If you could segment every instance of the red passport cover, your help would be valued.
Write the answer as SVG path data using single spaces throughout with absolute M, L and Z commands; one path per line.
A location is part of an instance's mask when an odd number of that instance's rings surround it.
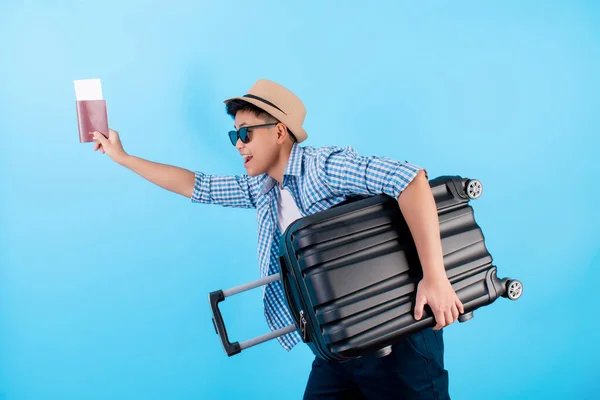
M 93 137 L 90 132 L 99 131 L 106 137 L 108 137 L 108 118 L 107 113 L 106 100 L 81 100 L 76 102 L 76 106 L 78 122 L 79 136 L 80 143 L 91 142 L 93 141 Z

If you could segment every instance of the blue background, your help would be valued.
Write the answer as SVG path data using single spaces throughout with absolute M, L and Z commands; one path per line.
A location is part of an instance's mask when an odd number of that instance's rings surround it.
M 597 2 L 538 1 L 464 2 L 436 1 L 422 5 L 394 2 L 364 2 L 198 1 L 184 0 L 121 3 L 116 1 L 3 1 L 0 7 L 0 173 L 0 399 L 94 399 L 301 398 L 313 356 L 303 345 L 288 354 L 273 340 L 228 359 L 212 327 L 207 293 L 257 279 L 255 215 L 252 211 L 191 204 L 187 199 L 160 189 L 78 142 L 73 79 L 102 78 L 111 127 L 119 131 L 126 150 L 133 155 L 208 173 L 229 174 L 244 172 L 240 157 L 225 137 L 233 122 L 224 112 L 223 98 L 244 93 L 259 77 L 275 80 L 295 91 L 307 104 L 308 145 L 353 145 L 363 154 L 385 155 L 425 166 L 431 175 L 456 174 L 481 179 L 485 192 L 473 205 L 500 273 L 523 281 L 525 295 L 515 303 L 502 298 L 467 323 L 446 328 L 446 359 L 454 399 L 591 399 L 598 390 L 598 283 L 600 267 L 599 169 L 600 9 Z M 258 289 L 226 300 L 223 311 L 232 339 L 241 341 L 266 332 Z

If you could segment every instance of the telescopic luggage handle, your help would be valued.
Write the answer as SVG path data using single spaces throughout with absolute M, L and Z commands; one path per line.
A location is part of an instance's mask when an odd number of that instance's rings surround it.
M 219 303 L 223 301 L 228 297 L 246 291 L 280 280 L 282 276 L 278 273 L 229 289 L 213 291 L 209 295 L 209 300 L 213 315 L 212 321 L 216 332 L 220 338 L 224 349 L 227 355 L 231 356 L 239 353 L 243 350 L 295 331 L 297 329 L 295 323 L 275 331 L 267 333 L 240 343 L 238 342 L 231 343 L 229 339 L 222 315 L 219 308 Z

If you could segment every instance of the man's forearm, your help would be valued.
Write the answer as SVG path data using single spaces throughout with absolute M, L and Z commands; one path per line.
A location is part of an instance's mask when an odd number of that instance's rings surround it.
M 440 238 L 439 222 L 436 204 L 431 191 L 425 172 L 422 169 L 418 174 L 398 198 L 399 206 L 413 237 L 416 246 L 423 271 L 424 278 L 437 278 L 446 277 L 445 269 L 443 263 L 443 256 Z
M 178 167 L 154 162 L 133 156 L 128 155 L 118 160 L 119 164 L 131 170 L 151 182 L 165 189 L 189 198 L 192 196 L 195 180 L 195 174 L 191 171 Z

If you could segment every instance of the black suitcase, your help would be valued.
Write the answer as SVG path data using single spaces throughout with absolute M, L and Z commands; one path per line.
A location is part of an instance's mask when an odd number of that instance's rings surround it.
M 383 356 L 389 353 L 392 345 L 402 338 L 418 331 L 435 325 L 433 315 L 427 305 L 422 319 L 417 321 L 413 318 L 416 287 L 422 276 L 421 267 L 413 239 L 401 213 L 397 200 L 385 195 L 368 197 L 355 197 L 324 211 L 296 220 L 285 230 L 280 243 L 280 273 L 231 289 L 212 292 L 209 297 L 213 313 L 213 322 L 227 354 L 231 356 L 244 349 L 293 331 L 297 330 L 316 356 L 328 360 L 342 361 L 373 353 Z M 455 176 L 441 176 L 429 181 L 438 210 L 445 269 L 453 287 L 464 306 L 465 313 L 458 318 L 461 323 L 472 318 L 474 310 L 492 303 L 500 296 L 515 300 L 522 295 L 522 284 L 517 280 L 499 278 L 480 227 L 475 220 L 473 210 L 469 202 L 481 196 L 482 186 L 479 181 Z M 244 342 L 230 343 L 217 303 L 231 295 L 276 281 L 282 278 L 287 302 L 296 324 Z

